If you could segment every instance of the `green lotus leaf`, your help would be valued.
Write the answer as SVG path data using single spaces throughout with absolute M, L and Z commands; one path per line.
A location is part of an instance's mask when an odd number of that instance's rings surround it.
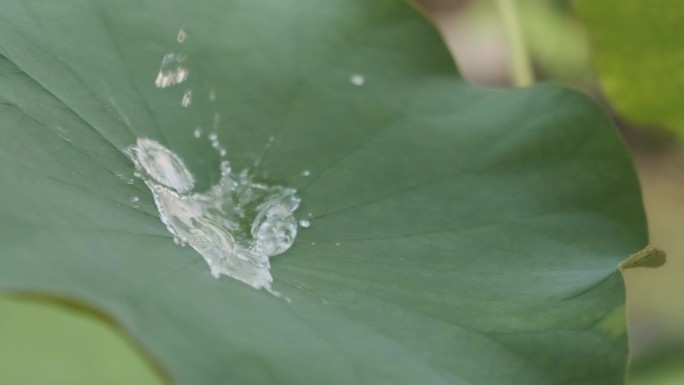
M 624 312 L 624 286 L 617 264 L 648 243 L 639 189 L 631 163 L 608 118 L 596 105 L 577 92 L 548 84 L 517 90 L 476 88 L 462 80 L 435 29 L 408 4 L 394 0 L 177 1 L 7 0 L 0 3 L 0 229 L 0 291 L 66 298 L 103 313 L 134 339 L 175 384 L 370 384 L 375 385 L 622 384 L 627 352 Z M 294 215 L 311 220 L 288 251 L 271 259 L 273 286 L 281 298 L 228 277 L 215 278 L 194 248 L 177 246 L 161 220 L 151 193 L 138 177 L 126 150 L 140 138 L 155 140 L 178 155 L 195 178 L 197 192 L 207 191 L 219 178 L 221 156 L 207 136 L 214 128 L 234 171 L 247 169 L 262 183 L 296 188 L 302 203 Z M 184 72 L 180 84 L 160 88 L 154 85 L 164 56 L 180 55 Z M 191 90 L 192 102 L 183 108 L 182 99 Z

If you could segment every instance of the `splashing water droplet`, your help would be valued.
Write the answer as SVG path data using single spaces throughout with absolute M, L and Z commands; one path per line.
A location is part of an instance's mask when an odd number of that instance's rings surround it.
M 182 44 L 186 39 L 188 34 L 187 33 L 184 28 L 181 28 L 178 33 L 177 36 L 177 42 Z
M 136 146 L 129 147 L 126 151 L 129 157 L 134 160 L 138 174 L 142 179 L 147 175 L 162 185 L 173 190 L 178 193 L 188 193 L 194 186 L 195 181 L 193 177 L 187 169 L 181 159 L 174 153 L 154 140 L 146 139 L 138 139 Z
M 364 76 L 359 74 L 352 74 L 350 77 L 350 81 L 353 85 L 358 86 L 362 86 L 365 84 L 365 80 L 366 81 Z
M 216 99 L 216 94 L 214 90 L 210 90 L 208 95 L 209 101 L 214 102 Z
M 303 219 L 299 221 L 299 223 L 300 227 L 307 228 L 311 227 L 310 226 L 310 221 L 306 219 Z
M 202 134 L 202 132 L 201 128 L 197 127 L 194 131 L 193 134 L 195 138 L 200 138 Z
M 308 170 L 304 170 L 301 174 L 302 177 L 309 177 L 311 174 L 312 173 Z
M 186 56 L 178 53 L 169 53 L 164 56 L 159 71 L 155 80 L 155 85 L 159 88 L 165 88 L 179 84 L 185 81 L 189 74 L 189 70 L 181 64 L 186 60 Z
M 300 202 L 295 189 L 256 183 L 245 169 L 239 174 L 233 173 L 227 160 L 221 163 L 221 179 L 205 193 L 189 193 L 195 186 L 194 179 L 178 156 L 157 142 L 149 139 L 138 139 L 137 143 L 127 149 L 127 153 L 133 161 L 143 181 L 151 191 L 162 221 L 179 245 L 188 244 L 202 256 L 208 265 L 212 276 L 226 275 L 241 281 L 257 289 L 264 288 L 277 295 L 271 288 L 272 280 L 269 257 L 283 253 L 291 247 L 297 234 L 297 224 L 293 214 Z
M 192 101 L 192 91 L 190 90 L 186 90 L 183 95 L 181 103 L 182 107 L 189 107 Z
M 336 242 L 335 245 L 336 246 L 340 246 L 341 243 L 340 242 Z
M 139 202 L 140 198 L 138 196 L 135 196 L 131 197 L 130 201 L 133 203 L 135 203 Z
M 218 134 L 214 132 L 213 132 L 208 135 L 212 148 L 213 148 L 219 153 L 221 157 L 225 157 L 227 154 L 227 150 L 221 146 L 221 145 L 218 138 Z

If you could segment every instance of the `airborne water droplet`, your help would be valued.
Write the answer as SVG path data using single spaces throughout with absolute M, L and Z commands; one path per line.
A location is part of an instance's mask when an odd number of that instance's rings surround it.
M 200 138 L 202 134 L 202 132 L 201 128 L 197 127 L 194 131 L 193 134 L 195 138 Z
M 309 228 L 310 226 L 310 221 L 306 219 L 302 219 L 299 221 L 299 225 L 304 228 Z
M 353 85 L 358 86 L 363 86 L 365 83 L 365 78 L 363 75 L 359 74 L 352 74 L 350 77 L 350 81 Z
M 187 37 L 187 32 L 183 29 L 185 28 L 181 28 L 178 33 L 177 36 L 177 42 L 182 44 L 185 40 Z
M 181 103 L 182 107 L 189 107 L 192 101 L 192 91 L 190 90 L 186 90 L 183 95 Z
M 132 203 L 136 203 L 140 201 L 138 200 L 141 199 L 137 196 L 134 196 L 133 197 L 132 196 L 130 200 Z
M 312 173 L 308 170 L 304 170 L 301 174 L 302 177 L 309 177 L 311 174 Z
M 159 71 L 155 80 L 155 85 L 159 88 L 165 88 L 179 84 L 186 80 L 189 74 L 189 70 L 181 64 L 187 59 L 185 55 L 177 53 L 169 53 L 164 56 L 161 63 Z
M 214 132 L 213 132 L 208 135 L 212 148 L 213 148 L 219 153 L 221 157 L 225 157 L 227 154 L 227 150 L 221 146 L 221 145 L 218 138 L 218 134 Z
M 257 289 L 264 288 L 277 295 L 271 288 L 272 280 L 269 257 L 283 253 L 291 247 L 297 234 L 297 224 L 293 214 L 300 202 L 295 189 L 256 183 L 245 169 L 239 174 L 233 174 L 227 161 L 221 162 L 221 179 L 205 193 L 190 193 L 196 182 L 179 156 L 157 142 L 149 139 L 138 139 L 137 143 L 127 149 L 127 153 L 133 161 L 139 174 L 152 193 L 161 219 L 176 242 L 182 245 L 188 244 L 202 256 L 208 265 L 212 276 L 226 275 L 241 281 Z M 216 133 L 212 133 L 209 137 L 218 140 Z

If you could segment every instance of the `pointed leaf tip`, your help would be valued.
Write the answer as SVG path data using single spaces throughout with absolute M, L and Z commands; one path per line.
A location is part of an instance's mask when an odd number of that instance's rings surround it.
M 664 265 L 666 261 L 666 252 L 652 245 L 649 245 L 640 251 L 631 255 L 625 260 L 619 264 L 619 268 L 622 272 L 627 269 L 643 267 L 654 268 Z

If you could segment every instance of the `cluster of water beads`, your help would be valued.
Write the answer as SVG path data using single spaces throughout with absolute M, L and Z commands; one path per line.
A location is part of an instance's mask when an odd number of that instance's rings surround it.
M 190 245 L 204 258 L 214 277 L 225 275 L 239 280 L 255 288 L 265 288 L 270 290 L 272 281 L 269 258 L 282 253 L 291 247 L 297 234 L 297 224 L 293 214 L 300 202 L 295 189 L 278 186 L 271 186 L 254 181 L 251 175 L 245 170 L 237 174 L 233 173 L 227 160 L 221 163 L 221 179 L 205 193 L 192 192 L 195 186 L 195 180 L 180 157 L 156 141 L 149 139 L 139 139 L 127 151 L 143 181 L 151 191 L 162 221 L 180 244 Z
M 188 59 L 184 53 L 172 52 L 163 56 L 155 82 L 155 86 L 159 88 L 165 88 L 174 86 L 182 83 L 188 78 L 190 71 L 183 63 Z M 192 101 L 192 91 L 188 89 L 183 94 L 181 102 L 182 107 L 189 107 Z M 188 35 L 184 28 L 181 28 L 178 33 L 176 39 L 179 44 L 183 44 Z

